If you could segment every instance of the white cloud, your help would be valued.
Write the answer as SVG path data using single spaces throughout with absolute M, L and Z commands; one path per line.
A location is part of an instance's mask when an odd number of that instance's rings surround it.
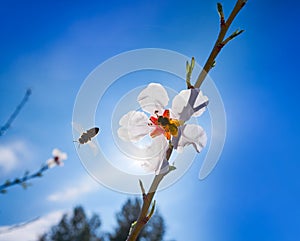
M 31 156 L 30 153 L 29 149 L 27 145 L 24 141 L 15 141 L 8 144 L 0 146 L 0 175 L 5 175 L 16 169 L 21 166 L 23 166 L 26 161 Z
M 91 177 L 84 177 L 86 178 L 81 178 L 77 183 L 75 182 L 72 183 L 72 186 L 64 188 L 64 190 L 54 193 L 48 196 L 47 199 L 49 201 L 56 202 L 60 202 L 73 201 L 86 194 L 99 190 L 100 185 L 95 182 Z
M 30 241 L 37 240 L 38 237 L 49 230 L 51 226 L 52 226 L 58 223 L 62 216 L 64 212 L 62 211 L 56 211 L 51 213 L 50 213 L 38 219 L 23 226 L 17 227 L 19 228 L 14 228 L 12 229 L 13 226 L 0 226 L 0 241 L 17 241 L 15 240 Z

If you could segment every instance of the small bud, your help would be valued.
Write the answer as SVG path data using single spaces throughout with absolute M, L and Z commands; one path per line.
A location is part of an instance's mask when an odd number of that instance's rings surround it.
M 18 178 L 17 178 L 13 181 L 16 183 L 21 183 L 21 180 Z
M 176 167 L 174 166 L 169 166 L 169 172 L 176 170 Z
M 129 232 L 129 236 L 131 234 L 133 229 L 137 223 L 137 221 L 134 221 L 131 225 Z
M 189 62 L 187 60 L 186 62 L 186 73 L 188 73 L 190 68 Z
M 225 20 L 222 4 L 221 3 L 217 3 L 217 9 L 220 17 L 221 25 L 224 26 L 225 24 Z
M 212 68 L 216 66 L 216 61 L 214 60 L 211 67 L 212 67 Z
M 192 57 L 191 62 L 191 71 L 192 71 L 195 65 L 195 59 L 196 58 Z
M 217 3 L 217 6 L 218 12 L 220 15 L 220 17 L 222 13 L 223 15 L 223 8 L 221 3 Z
M 237 30 L 230 36 L 233 38 L 244 32 L 244 30 Z
M 139 178 L 139 183 L 143 196 L 146 195 L 145 192 L 145 190 L 142 182 Z

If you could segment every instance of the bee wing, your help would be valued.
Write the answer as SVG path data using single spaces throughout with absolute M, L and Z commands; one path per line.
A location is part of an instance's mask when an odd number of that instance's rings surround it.
M 95 156 L 98 152 L 98 149 L 96 144 L 92 141 L 89 141 L 87 144 L 90 146 Z
M 72 125 L 75 130 L 80 134 L 84 133 L 84 129 L 83 128 L 79 123 L 72 122 Z

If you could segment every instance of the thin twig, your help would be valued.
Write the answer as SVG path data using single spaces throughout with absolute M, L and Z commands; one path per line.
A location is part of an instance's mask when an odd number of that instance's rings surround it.
M 239 35 L 242 31 L 243 30 L 234 33 L 228 38 L 224 41 L 225 36 L 230 26 L 234 19 L 242 8 L 243 8 L 246 2 L 246 0 L 237 0 L 237 1 L 231 13 L 226 21 L 224 21 L 224 17 L 222 5 L 218 2 L 218 10 L 220 17 L 220 30 L 218 36 L 218 37 L 210 54 L 201 72 L 198 77 L 196 82 L 194 86 L 196 88 L 200 88 L 201 85 L 206 77 L 208 73 L 214 65 L 216 57 L 224 46 L 232 39 Z
M 15 119 L 28 100 L 30 95 L 31 95 L 31 89 L 28 89 L 25 94 L 25 95 L 19 105 L 17 106 L 15 110 L 11 115 L 7 121 L 0 129 L 0 136 L 3 136 L 7 131 L 10 127 L 12 123 Z
M 1 194 L 5 194 L 7 192 L 7 188 L 11 187 L 15 185 L 20 185 L 25 189 L 29 186 L 28 181 L 28 180 L 33 179 L 38 177 L 42 177 L 43 172 L 44 172 L 49 169 L 48 165 L 44 164 L 39 170 L 32 174 L 29 174 L 29 172 L 25 172 L 24 176 L 20 178 L 15 178 L 13 181 L 7 180 L 4 184 L 0 185 L 0 192 Z

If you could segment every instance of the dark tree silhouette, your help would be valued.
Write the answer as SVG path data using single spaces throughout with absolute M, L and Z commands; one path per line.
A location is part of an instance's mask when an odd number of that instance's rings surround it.
M 86 215 L 83 208 L 80 206 L 74 208 L 72 217 L 69 219 L 67 214 L 64 214 L 58 225 L 52 227 L 51 231 L 41 236 L 38 241 L 94 241 L 100 241 L 104 240 L 100 236 L 99 230 L 101 223 L 99 216 L 95 214 L 89 219 Z
M 74 208 L 72 215 L 64 214 L 58 224 L 52 227 L 50 231 L 39 237 L 38 241 L 124 241 L 126 240 L 132 223 L 136 221 L 139 213 L 141 204 L 140 200 L 136 198 L 137 199 L 128 199 L 116 215 L 117 226 L 113 232 L 111 233 L 100 232 L 101 222 L 99 216 L 95 214 L 90 218 L 87 217 L 82 207 L 78 206 Z M 165 233 L 165 224 L 162 216 L 156 210 L 156 212 L 141 232 L 138 241 L 162 241 Z
M 118 225 L 112 234 L 109 235 L 109 241 L 124 241 L 126 240 L 132 223 L 136 221 L 140 212 L 141 204 L 140 200 L 137 198 L 135 199 L 128 199 L 126 203 L 122 207 L 121 211 L 116 214 L 117 223 Z M 155 213 L 139 235 L 138 241 L 162 241 L 165 233 L 165 224 L 163 219 L 157 210 Z

